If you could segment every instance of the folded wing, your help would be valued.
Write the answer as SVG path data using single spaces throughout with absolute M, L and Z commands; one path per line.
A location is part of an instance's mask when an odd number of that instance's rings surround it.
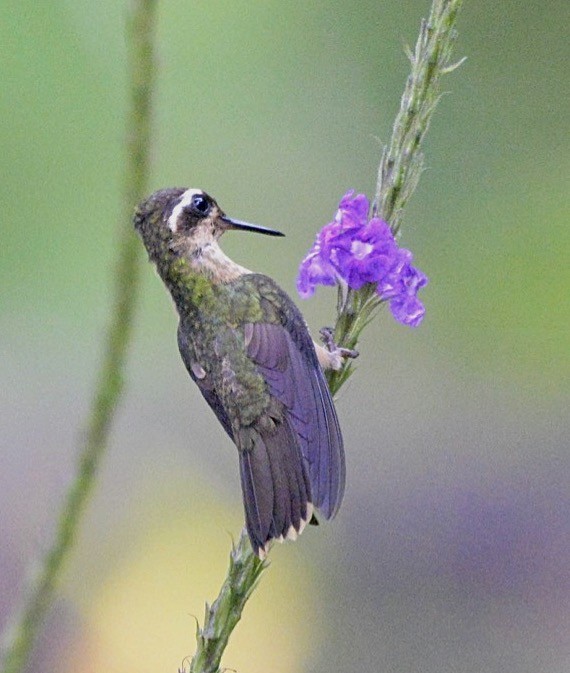
M 345 463 L 343 443 L 335 408 L 325 379 L 314 352 L 312 342 L 305 328 L 301 341 L 295 331 L 291 333 L 282 325 L 270 323 L 250 323 L 245 326 L 245 337 L 247 353 L 266 381 L 270 394 L 283 405 L 287 419 L 294 432 L 304 459 L 307 465 L 314 506 L 327 518 L 331 518 L 337 512 L 343 497 L 345 481 Z

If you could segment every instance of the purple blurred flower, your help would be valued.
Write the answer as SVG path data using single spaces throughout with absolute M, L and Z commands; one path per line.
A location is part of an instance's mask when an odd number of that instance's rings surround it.
M 417 327 L 423 319 L 425 312 L 425 308 L 423 304 L 417 297 L 417 291 L 428 283 L 428 279 L 426 275 L 411 265 L 407 265 L 405 271 L 401 274 L 397 284 L 399 292 L 394 293 L 394 286 L 390 285 L 390 309 L 395 319 L 404 324 L 413 327 Z M 386 286 L 380 283 L 377 289 L 378 294 L 384 299 L 387 299 Z
M 417 297 L 417 291 L 429 281 L 424 274 L 411 265 L 413 256 L 410 251 L 399 247 L 387 223 L 376 217 L 368 220 L 369 204 L 367 196 L 349 191 L 341 200 L 334 221 L 324 226 L 318 234 L 311 249 L 300 265 L 297 286 L 300 297 L 305 298 L 312 296 L 317 285 L 333 285 L 342 280 L 352 289 L 358 290 L 368 283 L 375 283 L 377 293 L 382 300 L 389 301 L 393 317 L 404 324 L 415 327 L 422 321 L 425 311 L 423 304 Z

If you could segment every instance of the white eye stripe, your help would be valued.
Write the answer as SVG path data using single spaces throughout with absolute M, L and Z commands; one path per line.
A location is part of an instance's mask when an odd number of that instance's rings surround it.
M 187 189 L 182 195 L 179 202 L 174 208 L 167 222 L 169 228 L 174 234 L 177 230 L 178 226 L 178 220 L 184 208 L 190 204 L 193 197 L 198 194 L 203 194 L 203 191 L 199 189 Z

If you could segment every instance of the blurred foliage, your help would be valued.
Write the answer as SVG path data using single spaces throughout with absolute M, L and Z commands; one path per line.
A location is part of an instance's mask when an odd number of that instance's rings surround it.
M 217 595 L 220 582 L 227 568 L 231 538 L 218 533 L 230 525 L 239 531 L 241 513 L 233 512 L 215 500 L 215 493 L 201 485 L 193 484 L 192 492 L 183 501 L 175 494 L 184 492 L 187 480 L 174 481 L 170 475 L 171 493 L 164 493 L 160 505 L 154 500 L 155 485 L 148 484 L 149 503 L 137 512 L 136 527 L 129 530 L 129 549 L 109 566 L 102 562 L 105 573 L 96 587 L 82 588 L 72 579 L 67 592 L 88 617 L 84 630 L 85 636 L 72 647 L 68 670 L 121 672 L 128 670 L 177 670 L 185 657 L 193 655 L 194 635 L 198 620 L 203 624 L 204 598 Z M 247 616 L 238 628 L 224 657 L 226 664 L 236 670 L 267 671 L 267 652 L 274 652 L 282 670 L 299 670 L 310 652 L 311 642 L 318 638 L 319 626 L 315 624 L 310 631 L 304 627 L 310 621 L 313 608 L 304 598 L 311 591 L 310 570 L 277 553 L 264 590 L 248 605 Z M 287 587 L 287 599 L 276 613 L 272 594 Z M 114 544 L 107 544 L 106 552 L 112 559 Z M 188 509 L 193 511 L 193 526 L 188 525 Z M 167 572 L 163 566 L 164 558 L 170 559 Z
M 337 199 L 350 186 L 371 193 L 381 140 L 387 138 L 407 68 L 400 41 L 413 41 L 422 5 L 354 2 L 349 10 L 341 3 L 212 3 L 194 6 L 173 2 L 163 4 L 160 31 L 161 69 L 156 123 L 155 186 L 199 184 L 215 194 L 230 213 L 287 229 L 290 242 L 275 251 L 276 260 L 265 267 L 291 289 L 296 261 L 310 242 L 315 228 L 332 216 Z M 567 144 L 566 121 L 559 108 L 559 86 L 565 79 L 560 12 L 563 2 L 527 8 L 508 2 L 499 10 L 491 3 L 475 2 L 464 11 L 460 51 L 470 58 L 462 72 L 446 82 L 454 95 L 444 98 L 428 143 L 428 171 L 403 229 L 404 242 L 415 248 L 435 287 L 426 296 L 440 340 L 479 374 L 490 368 L 518 385 L 548 379 L 547 389 L 555 392 L 570 374 L 566 352 L 570 313 L 559 300 L 570 287 L 570 267 L 564 262 L 568 248 Z M 3 315 L 38 308 L 75 315 L 81 323 L 100 303 L 113 246 L 112 228 L 117 214 L 124 104 L 124 51 L 120 3 L 106 2 L 95 4 L 83 2 L 12 3 L 0 29 L 7 56 L 3 61 L 2 136 L 4 175 L 0 192 L 5 207 L 3 263 L 0 268 Z M 228 241 L 228 248 L 254 260 L 267 252 L 267 241 Z M 517 20 L 533 31 L 516 30 Z
M 256 671 L 248 653 L 258 642 L 269 667 L 284 670 L 364 669 L 480 672 L 491 671 L 563 671 L 568 595 L 563 570 L 568 564 L 568 423 L 570 304 L 568 161 L 568 123 L 563 108 L 567 83 L 569 4 L 561 0 L 536 4 L 465 0 L 457 53 L 469 61 L 444 83 L 451 93 L 443 98 L 427 139 L 427 169 L 403 222 L 402 239 L 432 281 L 424 293 L 427 321 L 415 332 L 393 325 L 383 313 L 364 339 L 359 369 L 339 401 L 349 455 L 349 485 L 340 518 L 275 553 L 274 566 L 252 603 L 247 627 L 260 632 L 241 641 L 245 659 L 229 657 L 225 665 Z M 0 368 L 3 471 L 0 475 L 0 536 L 10 542 L 0 552 L 0 624 L 13 604 L 27 562 L 43 545 L 74 457 L 73 449 L 94 375 L 106 313 L 123 163 L 125 59 L 122 2 L 7 0 L 0 11 L 2 91 L 0 101 L 2 244 L 0 255 Z M 242 264 L 268 273 L 292 293 L 296 268 L 318 228 L 333 216 L 339 197 L 350 187 L 372 194 L 382 141 L 387 140 L 408 68 L 401 44 L 413 41 L 428 2 L 190 2 L 162 2 L 153 186 L 201 186 L 214 195 L 229 214 L 287 231 L 284 241 L 227 234 L 224 249 Z M 35 664 L 55 671 L 76 652 L 85 670 L 133 668 L 119 651 L 141 652 L 137 670 L 172 670 L 193 645 L 194 621 L 225 573 L 229 529 L 236 534 L 242 519 L 234 454 L 182 370 L 175 347 L 175 319 L 164 291 L 148 266 L 136 345 L 131 360 L 131 387 L 92 514 L 56 610 Z M 302 308 L 315 329 L 331 321 L 334 293 L 321 292 Z M 166 604 L 153 606 L 164 575 Z

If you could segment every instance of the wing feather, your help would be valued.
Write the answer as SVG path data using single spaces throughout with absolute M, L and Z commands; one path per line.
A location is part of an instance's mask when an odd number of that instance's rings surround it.
M 196 364 L 194 351 L 191 343 L 184 331 L 180 322 L 177 334 L 179 350 L 183 361 L 190 376 L 197 385 L 201 393 L 208 404 L 214 412 L 220 423 L 233 442 L 234 438 L 230 419 L 225 409 L 219 396 L 213 387 L 210 378 L 199 379 L 194 372 L 193 364 Z
M 316 358 L 307 358 L 284 326 L 271 323 L 254 323 L 246 326 L 251 337 L 248 344 L 248 355 L 256 365 L 267 384 L 270 393 L 284 405 L 287 417 L 298 439 L 302 454 L 308 465 L 313 502 L 326 518 L 334 516 L 342 500 L 345 478 L 345 469 L 343 443 L 335 408 L 324 376 Z
M 226 335 L 230 337 L 225 347 L 226 379 L 217 369 L 217 359 L 210 375 L 203 370 L 192 342 L 181 323 L 178 332 L 178 344 L 186 368 L 227 433 L 239 449 L 240 473 L 248 532 L 255 551 L 261 555 L 269 540 L 296 535 L 311 517 L 313 504 L 327 519 L 335 515 L 342 501 L 345 481 L 345 463 L 343 441 L 334 405 L 304 320 L 292 300 L 268 277 L 257 274 L 241 276 L 234 284 L 236 294 L 256 295 L 263 315 L 262 321 L 239 320 Z M 232 391 L 236 379 L 225 389 L 234 361 L 243 363 L 243 359 L 234 359 L 232 349 L 245 347 L 245 354 L 267 386 L 269 405 L 252 423 L 231 422 L 231 418 L 240 418 L 239 405 Z M 207 345 L 201 342 L 195 346 L 203 352 Z

